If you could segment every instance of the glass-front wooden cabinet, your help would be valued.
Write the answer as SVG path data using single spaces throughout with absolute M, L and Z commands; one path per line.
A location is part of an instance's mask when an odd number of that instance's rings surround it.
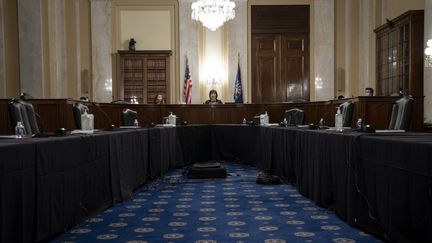
M 118 87 L 119 99 L 128 101 L 132 103 L 147 104 L 153 103 L 154 98 L 157 94 L 161 94 L 164 98 L 165 102 L 169 103 L 169 93 L 170 71 L 170 61 L 171 51 L 125 51 L 119 50 L 119 66 L 118 70 L 119 74 L 119 80 Z
M 381 96 L 397 96 L 403 94 L 409 94 L 415 96 L 423 96 L 423 52 L 424 10 L 415 10 L 409 11 L 379 27 L 375 29 L 376 37 L 376 50 L 377 80 L 376 95 Z

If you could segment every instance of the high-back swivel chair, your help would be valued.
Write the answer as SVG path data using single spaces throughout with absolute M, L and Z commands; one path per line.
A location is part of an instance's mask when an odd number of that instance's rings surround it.
M 304 111 L 300 109 L 296 108 L 292 108 L 294 109 L 287 110 L 285 111 L 284 118 L 286 119 L 287 123 L 287 125 L 292 126 L 298 125 L 302 125 L 304 122 Z
M 389 130 L 408 130 L 411 120 L 412 116 L 413 104 L 413 98 L 410 96 L 404 96 L 393 104 L 392 111 L 391 119 L 389 125 Z
M 350 127 L 351 125 L 353 113 L 354 105 L 351 101 L 347 101 L 343 103 L 339 106 L 342 116 L 342 126 L 345 127 Z
M 87 106 L 82 104 L 83 103 L 75 103 L 73 106 L 73 112 L 75 123 L 77 129 L 82 129 L 81 119 L 81 115 L 85 113 L 87 111 L 88 114 L 89 112 L 89 110 Z
M 20 99 L 12 99 L 8 104 L 8 108 L 12 127 L 15 128 L 16 125 L 18 121 L 22 122 L 23 125 L 25 129 L 25 135 L 29 135 L 38 134 L 39 130 L 36 118 L 36 114 L 34 110 L 33 105 L 24 101 Z
M 121 125 L 124 126 L 134 126 L 134 121 L 139 118 L 137 112 L 129 109 L 124 109 L 121 113 Z

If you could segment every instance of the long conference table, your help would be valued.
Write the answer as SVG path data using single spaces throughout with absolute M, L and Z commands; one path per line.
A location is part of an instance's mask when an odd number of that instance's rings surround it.
M 296 185 L 300 193 L 316 202 L 320 206 L 333 209 L 337 215 L 348 223 L 387 240 L 398 242 L 432 242 L 432 134 L 416 133 L 385 133 L 368 134 L 353 132 L 339 132 L 327 130 L 310 130 L 305 128 L 232 125 L 196 125 L 131 129 L 121 129 L 114 131 L 98 131 L 90 135 L 70 135 L 61 137 L 11 139 L 0 139 L 0 242 L 31 242 L 49 239 L 118 202 L 130 199 L 134 189 L 175 168 L 185 167 L 197 162 L 217 160 L 249 164 L 284 177 Z

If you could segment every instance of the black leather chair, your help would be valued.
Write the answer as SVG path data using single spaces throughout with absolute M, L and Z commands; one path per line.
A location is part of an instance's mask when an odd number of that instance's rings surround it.
M 86 110 L 88 114 L 89 112 L 89 110 L 87 106 L 80 103 L 75 103 L 73 106 L 73 112 L 75 123 L 77 129 L 82 129 L 81 122 L 81 115 L 85 113 Z
M 410 96 L 405 96 L 400 99 L 396 101 L 394 105 L 393 105 L 391 118 L 388 130 L 408 130 L 411 120 L 412 116 L 413 104 L 413 98 Z
M 121 113 L 121 125 L 124 126 L 134 126 L 134 121 L 139 118 L 137 112 L 129 109 L 124 109 Z
M 35 98 L 31 95 L 24 92 L 20 94 L 20 99 L 23 100 L 28 100 L 33 99 Z
M 8 108 L 12 126 L 14 129 L 18 121 L 21 121 L 25 129 L 25 134 L 28 135 L 38 134 L 39 130 L 34 110 L 33 105 L 22 100 L 18 99 L 12 99 L 8 104 Z
M 292 126 L 298 125 L 302 125 L 304 122 L 304 111 L 300 109 L 296 108 L 292 108 L 294 109 L 287 110 L 285 111 L 284 118 L 287 122 L 287 125 Z
M 351 101 L 347 101 L 347 102 L 342 103 L 339 107 L 341 111 L 342 115 L 342 126 L 345 127 L 351 127 L 352 117 L 353 115 L 354 105 Z

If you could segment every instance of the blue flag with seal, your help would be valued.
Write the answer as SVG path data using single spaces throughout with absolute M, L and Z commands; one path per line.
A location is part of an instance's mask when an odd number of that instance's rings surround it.
M 241 73 L 240 66 L 238 63 L 238 67 L 235 84 L 234 98 L 234 102 L 237 103 L 243 103 L 242 85 L 241 82 Z

